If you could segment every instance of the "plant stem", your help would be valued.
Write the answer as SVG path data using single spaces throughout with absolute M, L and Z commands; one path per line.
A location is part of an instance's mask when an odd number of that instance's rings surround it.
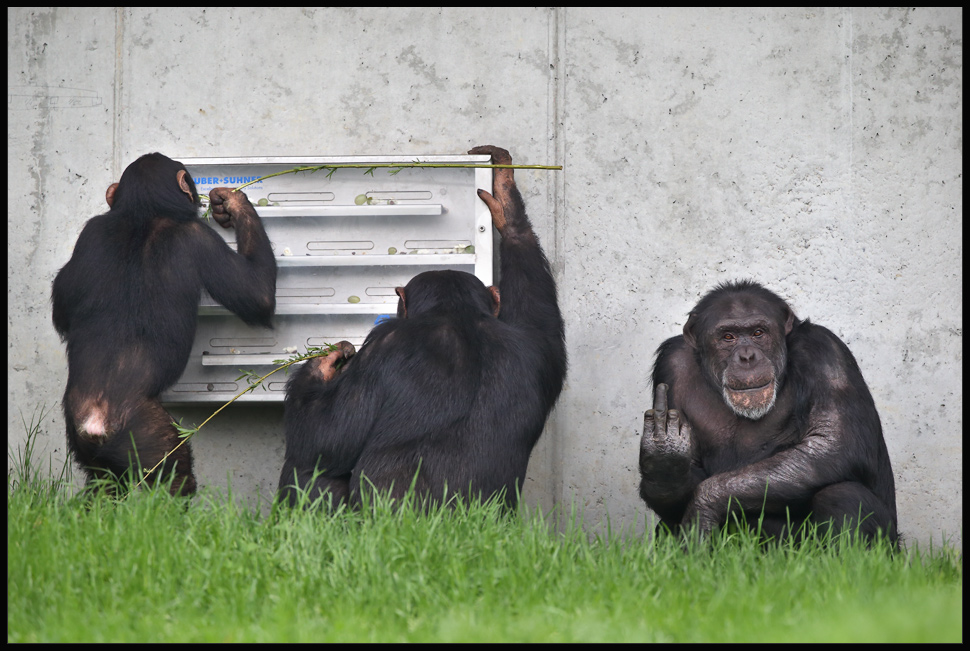
M 524 165 L 500 164 L 450 163 L 432 163 L 413 162 L 409 163 L 372 163 L 350 164 L 335 164 L 299 167 L 267 175 L 244 184 L 234 189 L 236 191 L 266 179 L 285 174 L 308 171 L 317 171 L 325 169 L 356 168 L 372 169 L 379 168 L 404 168 L 415 167 L 438 168 L 495 168 L 518 169 L 562 170 L 562 166 Z
M 219 413 L 243 395 L 253 390 L 257 387 L 267 378 L 278 371 L 286 368 L 295 363 L 327 355 L 332 350 L 303 356 L 290 360 L 274 369 L 261 377 L 244 390 L 240 392 L 210 415 L 202 424 L 190 431 L 191 433 L 187 435 L 173 448 L 162 457 L 162 459 L 146 472 L 144 472 L 142 476 L 133 488 L 137 488 L 172 454 L 180 447 L 196 434 L 199 430 Z

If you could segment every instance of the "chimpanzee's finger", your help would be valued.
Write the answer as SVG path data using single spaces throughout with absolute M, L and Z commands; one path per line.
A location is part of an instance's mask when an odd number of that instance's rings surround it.
M 468 151 L 468 154 L 472 155 L 481 154 L 487 154 L 491 156 L 492 162 L 494 164 L 512 164 L 512 158 L 508 150 L 492 145 L 484 145 L 482 146 L 477 146 Z
M 667 412 L 667 393 L 668 389 L 667 385 L 663 383 L 659 383 L 655 388 L 654 410 L 658 412 Z
M 489 209 L 495 228 L 501 233 L 505 227 L 506 221 L 503 205 L 489 193 L 482 189 L 478 189 L 478 195 L 486 204 Z
M 356 349 L 353 344 L 348 341 L 344 340 L 337 343 L 337 351 L 342 358 L 348 359 L 356 354 Z
M 666 436 L 669 440 L 676 441 L 679 436 L 679 431 L 681 422 L 679 410 L 671 409 L 667 413 Z
M 217 205 L 224 203 L 230 189 L 225 187 L 219 187 L 213 188 L 208 193 L 210 204 Z
M 644 412 L 644 421 L 642 439 L 644 442 L 648 437 L 655 437 L 655 413 L 653 409 L 649 409 Z

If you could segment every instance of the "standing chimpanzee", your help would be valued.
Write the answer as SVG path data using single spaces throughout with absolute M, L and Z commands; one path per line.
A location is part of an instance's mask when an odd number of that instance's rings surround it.
M 109 211 L 89 220 L 80 234 L 69 262 L 60 271 L 52 284 L 53 324 L 67 345 L 68 381 L 63 401 L 69 449 L 89 479 L 123 475 L 134 463 L 149 470 L 180 442 L 177 431 L 157 398 L 161 391 L 175 383 L 186 366 L 193 341 L 202 289 L 249 324 L 269 327 L 275 307 L 276 264 L 268 237 L 258 216 L 244 193 L 216 187 L 209 195 L 215 221 L 225 228 L 235 227 L 238 254 L 198 217 L 199 198 L 192 178 L 182 164 L 155 152 L 138 158 L 105 193 Z M 197 489 L 188 444 L 173 453 L 158 471 L 158 478 L 174 473 L 172 493 L 188 495 Z
M 836 335 L 824 327 L 797 319 L 785 301 L 755 282 L 744 281 L 722 284 L 704 296 L 690 314 L 682 333 L 659 346 L 653 374 L 654 408 L 646 411 L 640 453 L 641 497 L 672 531 L 696 523 L 702 533 L 726 524 L 740 508 L 748 525 L 755 527 L 763 514 L 762 534 L 780 539 L 795 534 L 806 521 L 834 527 L 833 533 L 855 525 L 868 541 L 880 531 L 895 544 L 898 538 L 894 478 L 876 407 L 852 353 Z
M 472 274 L 448 270 L 425 272 L 414 277 L 404 288 L 399 288 L 398 318 L 380 323 L 370 332 L 358 354 L 347 341 L 327 357 L 308 360 L 288 382 L 285 410 L 286 453 L 279 486 L 280 498 L 294 505 L 298 487 L 308 490 L 311 500 L 325 494 L 333 506 L 345 502 L 358 507 L 364 486 L 399 499 L 413 483 L 420 499 L 436 501 L 448 493 L 486 498 L 503 492 L 506 506 L 515 506 L 531 452 L 562 389 L 567 367 L 563 325 L 550 268 L 528 218 L 510 168 L 494 171 L 493 194 L 478 190 L 501 237 L 501 288 L 488 287 Z M 490 154 L 495 164 L 512 164 L 507 150 L 484 145 L 471 150 L 469 154 Z M 336 362 L 349 359 L 339 371 Z

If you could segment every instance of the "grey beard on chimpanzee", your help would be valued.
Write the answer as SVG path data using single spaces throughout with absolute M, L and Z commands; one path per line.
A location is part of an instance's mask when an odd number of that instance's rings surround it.
M 660 518 L 662 526 L 678 532 L 695 524 L 702 533 L 733 522 L 735 515 L 770 539 L 794 535 L 811 523 L 835 533 L 856 528 L 868 541 L 879 535 L 898 541 L 894 477 L 876 406 L 855 359 L 844 343 L 828 329 L 797 318 L 784 300 L 753 281 L 723 283 L 704 296 L 690 314 L 682 334 L 661 344 L 653 370 L 654 406 L 645 413 L 640 451 L 641 497 Z

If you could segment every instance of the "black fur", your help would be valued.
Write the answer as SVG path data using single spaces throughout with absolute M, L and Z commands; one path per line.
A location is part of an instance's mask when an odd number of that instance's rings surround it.
M 177 381 L 186 365 L 193 341 L 202 289 L 250 324 L 268 326 L 275 307 L 276 267 L 270 244 L 256 214 L 233 215 L 241 250 L 254 249 L 248 256 L 235 253 L 198 215 L 199 197 L 189 174 L 184 172 L 190 196 L 179 186 L 178 176 L 184 165 L 155 152 L 139 158 L 124 171 L 109 211 L 88 221 L 80 234 L 69 262 L 58 272 L 52 287 L 53 325 L 67 345 L 68 380 L 63 402 L 70 453 L 89 478 L 124 475 L 136 453 L 141 466 L 149 469 L 180 441 L 171 419 L 156 397 Z M 196 485 L 187 443 L 168 459 L 159 476 L 176 470 L 172 492 L 193 493 Z
M 515 505 L 531 452 L 563 385 L 566 369 L 563 323 L 549 266 L 529 223 L 521 196 L 513 185 L 505 210 L 507 221 L 501 244 L 500 314 L 494 317 L 492 296 L 482 282 L 471 274 L 455 271 L 426 272 L 413 278 L 404 289 L 398 317 L 378 325 L 369 334 L 361 349 L 334 379 L 324 382 L 314 372 L 314 359 L 304 364 L 289 381 L 285 408 L 286 456 L 280 479 L 280 498 L 295 504 L 297 487 L 310 490 L 311 499 L 327 493 L 334 505 L 347 501 L 352 507 L 360 504 L 362 485 L 399 498 L 414 481 L 417 495 L 437 502 L 447 493 L 486 498 L 503 493 L 506 505 Z M 315 469 L 323 474 L 311 485 Z
M 740 506 L 749 525 L 754 525 L 763 514 L 762 530 L 768 536 L 785 537 L 804 523 L 835 523 L 835 530 L 856 525 L 863 516 L 860 532 L 870 540 L 880 530 L 894 542 L 898 540 L 894 478 L 876 407 L 855 359 L 843 342 L 829 329 L 795 318 L 785 301 L 755 282 L 744 281 L 719 285 L 699 301 L 685 327 L 698 341 L 693 349 L 683 335 L 669 339 L 660 345 L 653 371 L 653 386 L 667 385 L 667 410 L 677 410 L 690 427 L 692 441 L 690 467 L 686 474 L 665 472 L 655 451 L 647 450 L 652 432 L 644 431 L 641 453 L 641 498 L 660 516 L 662 524 L 675 530 L 699 520 L 702 529 L 725 524 L 729 516 L 729 500 Z M 713 359 L 712 331 L 724 317 L 725 310 L 741 304 L 760 306 L 745 315 L 754 318 L 760 312 L 770 324 L 766 337 L 783 330 L 787 314 L 793 326 L 773 355 L 786 359 L 773 409 L 756 421 L 734 413 L 725 402 L 719 377 L 707 371 Z M 650 410 L 654 422 L 662 417 Z M 755 346 L 755 337 L 743 339 Z

